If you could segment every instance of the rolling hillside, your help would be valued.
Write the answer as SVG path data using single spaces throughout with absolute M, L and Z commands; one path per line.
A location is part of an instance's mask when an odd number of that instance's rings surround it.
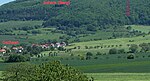
M 141 24 L 145 25 L 150 24 L 150 15 L 149 7 L 150 3 L 149 0 L 143 0 L 145 1 L 137 0 L 131 0 L 131 16 L 129 17 L 128 18 L 125 14 L 126 4 L 126 0 L 83 0 L 73 0 L 71 1 L 71 5 L 68 6 L 64 5 L 44 5 L 42 4 L 44 0 L 16 0 L 16 1 L 6 4 L 0 7 L 0 17 L 1 21 L 6 20 L 48 20 L 48 19 L 52 20 L 52 19 L 57 21 L 60 22 L 67 22 L 60 25 L 68 26 L 70 24 L 79 27 L 84 24 L 91 24 L 95 25 L 102 26 L 109 24 L 113 25 L 116 24 Z M 56 1 L 58 0 L 54 0 L 52 1 Z M 64 1 L 66 0 L 62 0 Z

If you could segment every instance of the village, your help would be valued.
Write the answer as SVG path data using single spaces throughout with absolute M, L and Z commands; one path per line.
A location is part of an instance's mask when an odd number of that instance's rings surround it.
M 2 57 L 4 55 L 9 53 L 10 54 L 22 54 L 20 53 L 25 52 L 23 51 L 27 49 L 26 48 L 20 45 L 13 45 L 11 46 L 4 46 L 0 47 L 0 57 Z M 67 46 L 68 45 L 64 42 L 60 42 L 62 43 L 56 42 L 58 43 L 52 43 L 38 44 L 32 44 L 29 46 L 28 44 L 28 47 L 34 48 L 37 47 L 44 49 L 55 48 L 56 49 L 62 47 L 63 48 Z

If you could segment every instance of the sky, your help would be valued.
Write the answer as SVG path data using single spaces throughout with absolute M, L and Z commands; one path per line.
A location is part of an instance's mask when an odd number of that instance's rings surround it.
M 15 0 L 0 0 L 0 5 L 13 1 Z

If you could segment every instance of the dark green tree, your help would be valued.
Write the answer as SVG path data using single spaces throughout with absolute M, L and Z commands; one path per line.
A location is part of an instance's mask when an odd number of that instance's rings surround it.
M 138 48 L 139 47 L 135 44 L 131 44 L 131 46 L 129 48 L 130 52 L 133 53 L 137 52 Z
M 55 62 L 50 62 L 39 64 L 41 65 L 37 65 L 22 63 L 16 64 L 12 66 L 3 73 L 4 77 L 4 81 L 88 81 L 88 77 L 79 71 L 74 68 L 67 65 L 64 65 L 62 64 L 58 61 L 53 61 Z
M 140 50 L 146 52 L 150 50 L 150 44 L 146 43 L 143 43 L 139 45 L 142 49 Z
M 117 54 L 118 52 L 119 51 L 115 48 L 113 48 L 109 50 L 109 54 Z
M 10 55 L 6 61 L 7 62 L 24 62 L 28 60 L 28 58 L 22 55 L 13 54 L 15 55 Z

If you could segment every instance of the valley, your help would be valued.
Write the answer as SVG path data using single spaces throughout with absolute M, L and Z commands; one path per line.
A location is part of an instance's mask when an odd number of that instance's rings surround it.
M 80 1 L 76 0 L 54 0 L 50 1 L 40 0 L 17 0 L 0 6 L 0 81 L 66 81 L 149 81 L 150 79 L 150 26 L 150 11 L 149 7 L 150 3 L 149 0 L 104 0 L 100 1 L 94 0 L 84 0 Z

